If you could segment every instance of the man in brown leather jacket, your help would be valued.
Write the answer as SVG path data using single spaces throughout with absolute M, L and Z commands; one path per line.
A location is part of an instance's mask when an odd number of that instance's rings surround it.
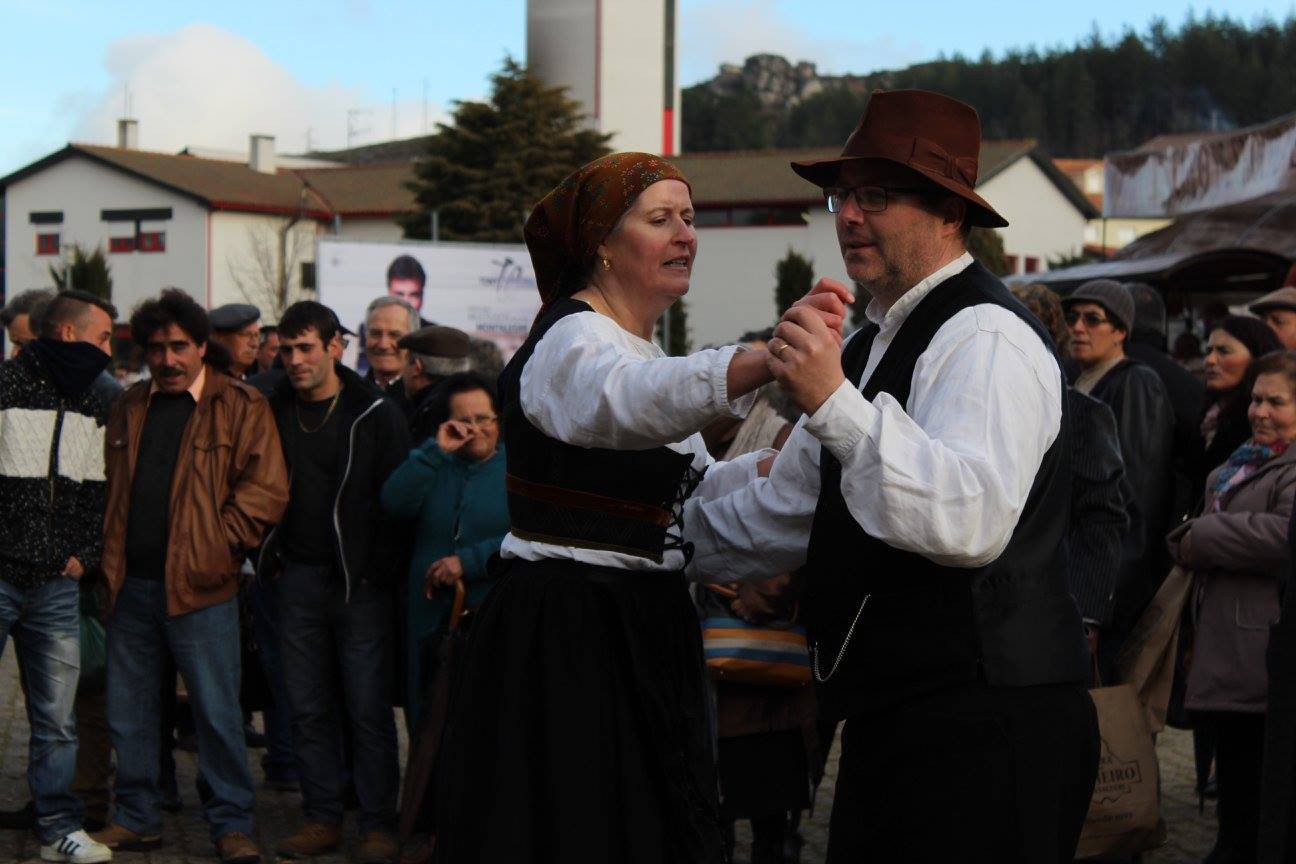
M 239 697 L 240 655 L 237 594 L 240 562 L 280 517 L 288 501 L 288 477 L 274 419 L 260 392 L 203 364 L 210 328 L 205 310 L 180 290 L 171 289 L 137 307 L 130 320 L 133 339 L 143 348 L 152 378 L 132 386 L 116 403 L 106 426 L 106 469 L 108 488 L 102 568 L 109 584 L 113 607 L 109 622 L 108 723 L 117 758 L 114 822 L 95 838 L 114 849 L 149 849 L 160 845 L 158 728 L 163 655 L 169 651 L 185 683 L 196 720 L 199 766 L 213 793 L 203 810 L 222 862 L 258 862 L 260 853 L 252 840 L 254 795 L 246 758 Z

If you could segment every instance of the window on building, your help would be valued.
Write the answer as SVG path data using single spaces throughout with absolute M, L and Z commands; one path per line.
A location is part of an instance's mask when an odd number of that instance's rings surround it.
M 1034 273 L 1039 271 L 1040 259 L 1035 256 L 1026 256 L 1024 259 L 1024 273 Z
M 135 251 L 135 239 L 132 235 L 128 237 L 111 237 L 109 240 L 109 252 L 114 254 L 129 253 Z
M 301 262 L 301 287 L 306 290 L 314 291 L 317 287 L 316 282 L 316 266 L 315 262 Z
M 41 233 L 36 235 L 36 255 L 58 255 L 60 250 L 60 233 Z
M 166 247 L 165 240 L 165 232 L 139 232 L 137 242 L 137 250 L 142 253 L 156 253 L 165 252 Z
M 1014 255 L 1005 255 L 1004 259 L 1008 274 L 1014 274 L 1018 272 L 1018 256 Z

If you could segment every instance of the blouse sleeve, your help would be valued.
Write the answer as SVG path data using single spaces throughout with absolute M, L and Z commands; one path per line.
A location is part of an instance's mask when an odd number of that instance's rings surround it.
M 755 392 L 733 401 L 727 393 L 727 369 L 739 346 L 700 351 L 684 357 L 643 357 L 624 344 L 615 322 L 594 313 L 582 313 L 561 319 L 540 341 L 521 374 L 521 406 L 528 420 L 551 437 L 578 446 L 617 449 L 646 449 L 680 441 L 720 416 L 745 416 L 755 398 Z

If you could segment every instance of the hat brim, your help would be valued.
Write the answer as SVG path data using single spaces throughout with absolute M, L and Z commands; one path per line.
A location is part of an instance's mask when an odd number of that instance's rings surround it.
M 1271 311 L 1291 311 L 1296 312 L 1296 304 L 1286 303 L 1279 301 L 1270 301 L 1266 302 L 1252 304 L 1247 307 L 1250 312 L 1258 316 Z
M 992 228 L 1007 227 L 1009 223 L 980 196 L 953 180 L 930 170 L 885 157 L 863 156 L 852 156 L 808 161 L 795 161 L 791 163 L 792 171 L 822 189 L 837 185 L 842 167 L 848 163 L 865 167 L 870 163 L 881 163 L 887 167 L 898 166 L 922 178 L 934 186 L 962 198 L 972 205 L 969 210 L 969 221 L 972 226 Z

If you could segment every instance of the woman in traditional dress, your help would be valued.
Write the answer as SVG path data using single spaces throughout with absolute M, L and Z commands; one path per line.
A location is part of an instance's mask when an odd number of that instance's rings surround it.
M 745 414 L 753 391 L 770 380 L 765 351 L 744 351 L 735 346 L 670 358 L 650 339 L 659 316 L 687 292 L 697 248 L 689 183 L 668 161 L 645 153 L 620 153 L 597 160 L 576 171 L 539 203 L 526 223 L 525 234 L 543 304 L 528 338 L 499 379 L 512 529 L 502 545 L 497 585 L 478 614 L 439 767 L 437 857 L 442 862 L 712 862 L 719 858 L 720 830 L 698 624 L 682 572 L 692 550 L 679 538 L 682 502 L 691 495 L 715 496 L 755 478 L 761 453 L 714 466 L 698 430 L 719 417 Z M 803 301 L 840 330 L 846 288 L 822 284 Z

